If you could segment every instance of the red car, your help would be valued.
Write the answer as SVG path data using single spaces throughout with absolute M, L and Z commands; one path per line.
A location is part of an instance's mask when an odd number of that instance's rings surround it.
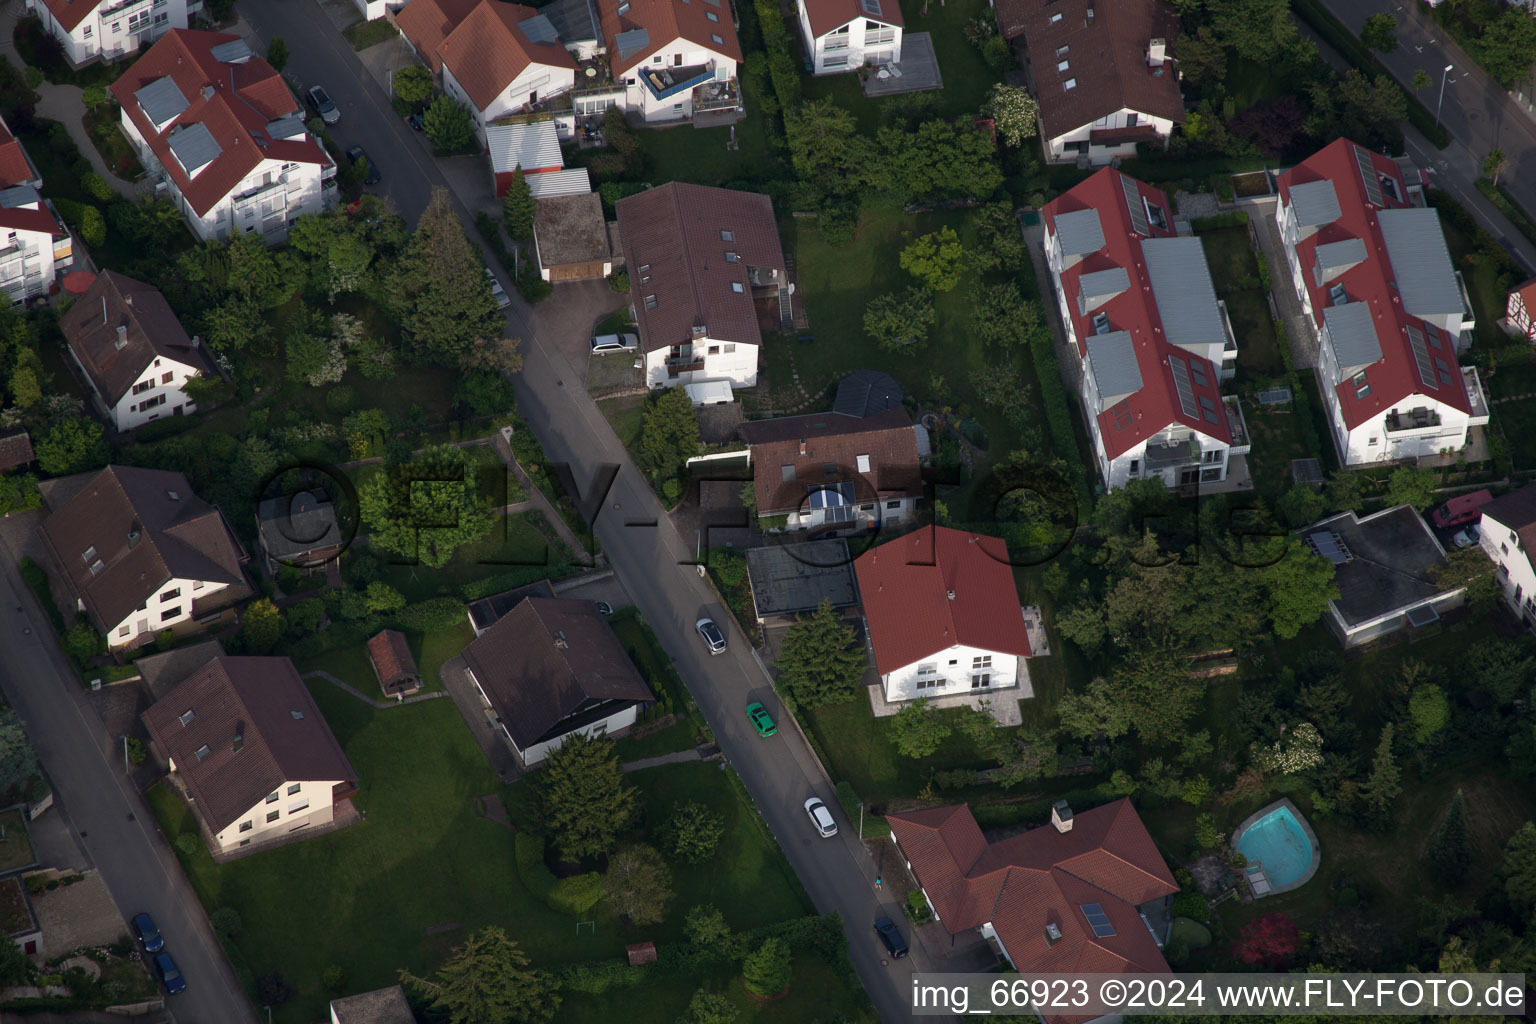
M 1492 495 L 1488 490 L 1484 489 L 1452 498 L 1433 511 L 1431 517 L 1434 525 L 1440 528 L 1452 528 L 1477 521 L 1480 516 L 1480 508 L 1492 500 Z

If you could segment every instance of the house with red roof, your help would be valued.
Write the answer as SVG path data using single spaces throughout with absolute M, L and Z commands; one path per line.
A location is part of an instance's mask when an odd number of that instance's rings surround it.
M 765 195 L 698 185 L 672 182 L 620 200 L 614 204 L 631 287 L 646 384 L 650 389 L 722 381 L 734 389 L 756 386 L 761 338 L 757 299 L 773 304 L 783 325 L 791 322 L 788 278 L 771 200 Z
M 1436 210 L 1423 207 L 1420 188 L 1408 184 L 1398 163 L 1341 138 L 1281 175 L 1275 215 L 1292 280 L 1317 346 L 1318 379 L 1336 448 L 1346 466 L 1355 466 L 1432 456 L 1463 449 L 1470 429 L 1489 422 L 1489 406 L 1475 367 L 1457 366 L 1457 355 L 1469 345 L 1475 322 L 1460 274 L 1453 267 Z
M 482 144 L 486 142 L 485 125 L 506 115 L 527 112 L 544 100 L 571 91 L 579 69 L 575 57 L 566 49 L 553 22 L 546 14 L 525 5 L 486 0 L 471 4 L 458 0 L 412 0 L 396 15 L 396 24 L 416 52 L 440 75 L 444 91 L 469 108 Z
M 281 76 L 234 34 L 177 29 L 162 37 L 110 87 L 121 108 L 121 125 L 146 166 L 160 178 L 200 240 L 228 239 L 234 232 L 258 232 L 269 244 L 284 240 L 291 222 L 300 215 L 317 213 L 336 198 L 336 167 L 318 140 L 307 131 L 302 110 Z
M 902 12 L 897 0 L 797 0 L 798 22 L 807 53 L 811 56 L 813 73 L 819 75 L 845 72 L 866 66 L 900 63 L 903 28 Z
M 623 107 L 650 122 L 693 120 L 698 124 L 703 114 L 710 123 L 734 123 L 743 111 L 736 72 L 743 56 L 735 30 L 730 5 L 726 0 L 592 0 L 597 4 L 613 82 L 624 85 Z
M 1098 0 L 997 0 L 995 7 L 1000 34 L 1024 52 L 1029 85 L 1036 98 L 1046 159 L 1053 163 L 1073 163 L 1085 159 L 1094 166 L 1107 164 L 1118 157 L 1135 157 L 1137 143 L 1166 144 L 1175 125 L 1184 123 L 1185 114 L 1175 58 L 1178 16 L 1164 0 L 1119 0 L 1111 5 Z
M 42 178 L 19 141 L 12 135 L 4 121 L 0 118 L 0 242 L 0 285 L 14 305 L 49 293 L 58 275 L 73 264 L 73 239 L 51 204 L 41 196 Z
M 1130 801 L 1124 798 L 1077 814 L 1063 801 L 1053 807 L 1050 824 L 989 844 L 967 805 L 955 805 L 887 815 L 893 842 L 937 918 L 952 935 L 977 930 L 1018 973 L 1170 974 L 1162 952 L 1171 926 L 1171 898 L 1179 889 L 1164 859 Z M 1048 1014 L 1047 1024 L 1088 1019 Z
M 965 695 L 983 696 L 1002 691 L 1014 698 L 1033 698 L 1026 662 L 1032 652 L 1006 546 L 999 538 L 938 526 L 921 529 L 869 550 L 855 561 L 855 571 L 872 653 L 887 702 Z
M 125 3 L 114 0 L 33 0 L 26 6 L 38 15 L 44 28 L 59 42 L 68 61 L 75 67 L 97 60 L 113 61 L 149 45 L 172 29 L 188 29 L 190 16 L 202 10 L 204 0 L 129 0 Z
M 1217 298 L 1199 239 L 1177 234 L 1166 193 L 1107 167 L 1044 206 L 1045 250 L 1062 322 L 1079 363 L 1082 400 L 1102 481 L 1110 488 L 1123 487 L 1129 480 L 1157 477 L 1170 487 L 1219 484 L 1232 477 L 1240 487 L 1247 478 L 1248 431 L 1237 397 L 1222 395 L 1219 384 L 1234 375 L 1237 346 L 1224 306 Z
M 1511 290 L 1507 297 L 1506 322 L 1508 330 L 1528 340 L 1536 340 L 1536 313 L 1532 313 L 1536 306 L 1536 279 L 1532 279 Z

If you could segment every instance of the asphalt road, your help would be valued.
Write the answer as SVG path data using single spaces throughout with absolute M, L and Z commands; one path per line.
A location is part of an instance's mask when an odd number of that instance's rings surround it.
M 86 704 L 81 684 L 57 646 L 51 625 L 9 558 L 0 558 L 0 689 L 25 722 L 31 742 L 55 789 L 58 807 L 45 813 L 65 814 L 126 918 L 147 911 L 163 932 L 167 947 L 188 981 L 187 991 L 168 1000 L 179 1024 L 257 1024 L 255 1014 L 216 941 L 204 911 L 146 805 L 123 773 L 120 750 Z
M 742 709 L 759 699 L 780 719 L 787 718 L 745 639 L 693 564 L 695 538 L 681 538 L 668 522 L 651 490 L 582 386 L 580 374 L 561 356 L 559 342 L 534 335 L 528 308 L 501 274 L 512 301 L 508 314 L 511 334 L 523 339 L 524 367 L 515 378 L 518 406 L 552 461 L 570 463 L 584 500 L 601 464 L 621 466 L 593 528 L 619 578 L 669 654 L 819 912 L 839 911 L 845 923 L 853 962 L 883 1021 L 911 1020 L 907 1002 L 912 972 L 933 968 L 912 935 L 913 955 L 886 965 L 871 922 L 882 913 L 903 920 L 893 900 L 881 907 L 873 884 L 874 868 L 838 805 L 833 789 L 803 738 L 792 727 L 765 741 L 750 727 Z M 323 84 L 343 113 L 331 134 L 343 145 L 361 144 L 378 158 L 385 177 L 378 191 L 392 198 L 399 211 L 413 222 L 435 187 L 449 185 L 439 169 L 317 5 L 307 0 L 283 0 L 277 3 L 243 5 L 243 16 L 261 38 L 282 34 L 291 52 L 288 76 Z M 824 841 L 815 833 L 802 805 L 811 794 L 822 797 L 839 821 L 840 834 Z M 709 656 L 693 625 L 704 614 L 728 628 L 729 649 L 723 656 Z M 903 869 L 893 863 L 883 869 L 891 874 Z M 479 239 L 465 217 L 471 239 Z

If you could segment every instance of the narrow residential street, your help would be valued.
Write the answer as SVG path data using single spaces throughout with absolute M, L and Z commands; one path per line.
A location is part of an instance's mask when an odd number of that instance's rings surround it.
M 61 653 L 48 618 L 18 574 L 12 551 L 0 555 L 0 639 L 6 657 L 0 661 L 0 690 L 23 719 L 34 748 L 53 785 L 59 806 L 44 813 L 66 816 L 125 917 L 147 911 L 158 924 L 189 985 L 170 1005 L 180 1024 L 257 1024 L 257 1017 L 216 940 L 202 907 L 147 806 L 124 774 L 116 738 L 103 734 L 99 719 L 86 704 L 83 685 Z
M 729 626 L 731 618 L 693 564 L 693 540 L 681 538 L 582 384 L 580 369 L 566 360 L 569 339 L 539 337 L 532 332 L 532 313 L 500 273 L 513 301 L 507 312 L 511 334 L 523 339 L 524 369 L 514 378 L 519 409 L 553 461 L 568 463 L 582 491 L 581 502 L 600 506 L 594 529 L 618 577 L 654 630 L 714 730 L 719 746 L 734 767 L 819 911 L 841 913 L 850 942 L 850 956 L 883 1021 L 908 1021 L 911 975 L 938 967 L 916 943 L 910 957 L 887 964 L 871 924 L 882 914 L 901 920 L 900 908 L 874 889 L 875 868 L 854 833 L 856 825 L 840 820 L 840 835 L 826 840 L 817 837 L 801 806 L 808 796 L 817 795 L 836 809 L 834 789 L 804 739 L 791 728 L 768 740 L 759 739 L 741 709 L 760 699 L 778 717 L 785 714 L 744 636 L 731 624 L 727 654 L 711 658 L 694 632 L 694 620 L 706 614 Z M 282 34 L 291 50 L 288 77 L 323 84 L 342 111 L 342 121 L 331 131 L 341 145 L 359 144 L 381 154 L 382 191 L 408 220 L 415 221 L 436 186 L 452 188 L 471 238 L 477 240 L 470 208 L 488 194 L 490 177 L 481 158 L 433 159 L 425 145 L 391 109 L 388 99 L 314 0 L 246 4 L 243 15 L 261 41 Z M 621 467 L 609 493 L 595 498 L 587 491 L 603 464 Z

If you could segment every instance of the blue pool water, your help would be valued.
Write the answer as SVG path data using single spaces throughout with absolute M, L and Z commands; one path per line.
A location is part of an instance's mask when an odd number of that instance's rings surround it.
M 1261 861 L 1264 872 L 1274 887 L 1288 886 L 1301 880 L 1311 866 L 1313 855 L 1312 844 L 1306 832 L 1288 807 L 1282 806 L 1270 812 L 1247 828 L 1238 838 L 1236 847 L 1250 862 Z

